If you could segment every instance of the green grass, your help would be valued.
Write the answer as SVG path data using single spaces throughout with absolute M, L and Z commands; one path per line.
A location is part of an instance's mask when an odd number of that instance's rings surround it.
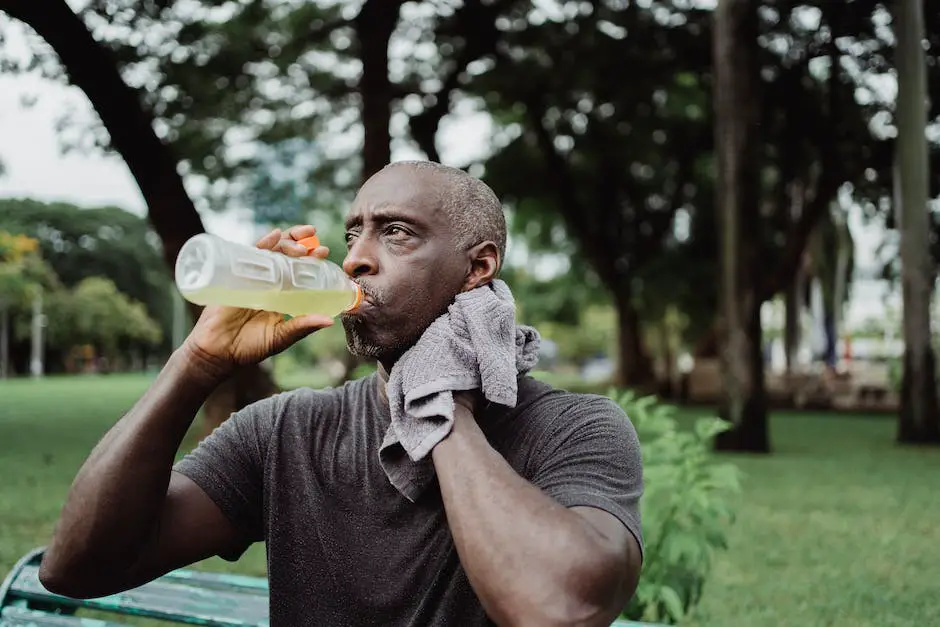
M 917 627 L 940 624 L 940 450 L 902 448 L 893 444 L 895 425 L 890 418 L 870 416 L 780 413 L 771 420 L 774 454 L 767 457 L 729 455 L 747 474 L 738 519 L 730 534 L 730 551 L 719 556 L 695 620 L 688 623 L 697 626 L 745 625 L 752 627 L 804 626 Z
M 903 449 L 893 445 L 894 425 L 890 419 L 862 416 L 778 413 L 771 420 L 774 454 L 766 457 L 730 456 L 746 473 L 738 520 L 730 532 L 730 550 L 719 555 L 700 610 L 687 624 L 694 627 L 831 626 L 880 627 L 940 625 L 940 523 L 940 450 Z M 0 381 L 0 573 L 5 574 L 19 557 L 34 546 L 46 543 L 74 474 L 98 439 L 135 401 L 151 381 L 147 376 L 111 376 Z M 202 568 L 264 574 L 264 547 L 257 546 L 235 565 L 215 558 L 197 565 Z M 682 410 L 683 421 L 701 415 L 704 410 Z
M 90 376 L 50 377 L 40 381 L 17 379 L 0 382 L 0 574 L 0 581 L 18 559 L 30 549 L 47 543 L 73 478 L 89 453 L 103 435 L 134 403 L 152 382 L 152 377 L 140 375 Z M 234 566 L 216 557 L 199 564 L 200 568 L 263 575 L 265 571 L 263 546 L 255 546 Z M 195 444 L 195 427 L 184 442 L 184 451 Z

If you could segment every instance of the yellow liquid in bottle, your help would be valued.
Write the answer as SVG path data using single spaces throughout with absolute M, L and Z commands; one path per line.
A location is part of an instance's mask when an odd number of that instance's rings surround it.
M 239 290 L 224 288 L 211 287 L 183 293 L 184 298 L 198 305 L 219 305 L 276 312 L 296 316 L 308 314 L 315 314 L 335 317 L 344 311 L 355 302 L 356 292 L 352 290 Z

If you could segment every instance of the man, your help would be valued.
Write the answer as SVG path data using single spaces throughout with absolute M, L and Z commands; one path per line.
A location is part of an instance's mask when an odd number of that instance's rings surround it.
M 257 362 L 333 322 L 319 315 L 285 319 L 276 313 L 207 307 L 183 345 L 173 354 L 149 390 L 98 444 L 77 475 L 41 568 L 40 579 L 52 591 L 76 597 L 100 596 L 137 586 L 173 569 L 212 556 L 236 560 L 252 542 L 266 541 L 272 625 L 609 625 L 633 594 L 639 575 L 642 549 L 638 504 L 643 485 L 639 447 L 632 425 L 612 400 L 557 391 L 527 376 L 520 377 L 517 407 L 479 407 L 474 393 L 458 393 L 454 430 L 430 452 L 437 482 L 413 503 L 391 486 L 379 463 L 378 450 L 390 419 L 384 384 L 395 362 L 459 294 L 495 279 L 504 255 L 506 228 L 500 204 L 488 186 L 463 172 L 428 162 L 392 164 L 363 184 L 348 215 L 345 271 L 361 283 L 365 304 L 342 318 L 351 352 L 378 360 L 379 372 L 331 391 L 297 390 L 263 400 L 236 413 L 174 468 L 174 456 L 196 412 L 215 386 L 237 366 Z M 313 234 L 313 226 L 271 232 L 257 246 L 296 257 L 308 253 L 297 241 Z

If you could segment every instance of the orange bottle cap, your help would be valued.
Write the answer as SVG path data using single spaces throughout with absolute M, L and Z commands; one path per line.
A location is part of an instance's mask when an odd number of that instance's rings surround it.
M 359 307 L 362 301 L 363 297 L 363 291 L 361 287 L 356 283 L 356 294 L 354 302 L 344 311 L 348 312 L 352 311 Z
M 320 246 L 320 242 L 316 234 L 296 241 L 301 245 L 306 247 L 310 252 Z

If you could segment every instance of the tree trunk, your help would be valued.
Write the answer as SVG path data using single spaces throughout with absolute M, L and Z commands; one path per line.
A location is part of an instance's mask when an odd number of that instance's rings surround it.
M 631 301 L 629 293 L 624 294 L 622 290 L 616 290 L 614 294 L 614 301 L 618 316 L 618 362 L 615 378 L 615 384 L 619 387 L 635 387 L 649 385 L 654 379 L 652 361 L 642 336 L 642 331 L 638 313 Z
M 660 335 L 660 340 L 662 345 L 663 377 L 659 389 L 660 396 L 665 399 L 672 399 L 675 395 L 675 367 L 675 357 L 672 346 L 671 329 L 664 321 L 659 325 Z
M 804 287 L 802 270 L 798 270 L 787 290 L 785 297 L 785 312 L 784 343 L 786 362 L 786 371 L 788 375 L 794 371 L 797 364 L 797 356 L 801 338 L 800 320 L 803 307 L 802 291 Z
M 364 131 L 363 160 L 363 182 L 390 162 L 390 124 L 391 110 L 394 94 L 388 73 L 388 49 L 391 36 L 397 26 L 401 6 L 405 0 L 367 0 L 354 22 L 359 45 L 362 69 L 359 85 L 359 92 L 361 100 L 361 115 Z
M 762 452 L 769 451 L 761 335 L 759 286 L 760 266 L 758 262 L 759 238 L 755 237 L 759 225 L 760 125 L 757 4 L 755 0 L 720 0 L 715 13 L 714 56 L 717 166 L 716 205 L 719 209 L 723 345 L 721 351 L 724 391 L 720 414 L 734 425 L 732 430 L 722 434 L 716 441 L 717 449 Z
M 852 242 L 848 233 L 848 227 L 840 217 L 837 223 L 838 233 L 838 244 L 832 304 L 832 331 L 835 354 L 834 358 L 837 365 L 842 356 L 838 352 L 839 339 L 843 336 L 844 303 L 849 285 L 847 274 Z
M 43 376 L 45 370 L 43 361 L 44 327 L 43 300 L 43 293 L 40 289 L 34 297 L 32 303 L 32 314 L 31 325 L 30 348 L 31 348 L 29 370 L 32 377 L 39 377 Z
M 785 296 L 785 316 L 784 343 L 786 362 L 786 371 L 789 376 L 795 369 L 801 338 L 801 327 L 800 323 L 804 300 L 803 295 L 805 273 L 804 268 L 805 264 L 801 263 L 797 266 L 793 276 L 789 282 Z M 802 180 L 796 179 L 787 186 L 790 205 L 790 221 L 795 224 L 802 218 L 803 210 L 804 193 Z
M 3 10 L 32 27 L 55 51 L 64 67 L 70 82 L 86 94 L 109 134 L 111 145 L 123 158 L 135 180 L 147 205 L 149 221 L 161 239 L 165 261 L 172 271 L 179 250 L 188 238 L 205 230 L 201 220 L 177 170 L 178 160 L 169 146 L 163 143 L 154 132 L 152 115 L 145 108 L 135 92 L 122 80 L 115 55 L 95 40 L 85 25 L 64 0 L 7 0 Z M 276 391 L 276 387 L 268 374 L 259 366 L 251 366 L 226 381 L 208 400 L 205 407 L 206 432 L 210 431 L 233 412 Z M 194 316 L 198 317 L 200 309 L 193 307 Z
M 7 379 L 10 375 L 9 342 L 9 308 L 7 305 L 0 303 L 0 379 Z
M 900 255 L 902 264 L 903 326 L 905 344 L 904 367 L 897 439 L 903 443 L 925 443 L 940 444 L 940 418 L 938 414 L 935 368 L 930 322 L 930 306 L 933 278 L 929 249 L 928 192 L 928 157 L 926 140 L 927 96 L 924 51 L 921 45 L 924 36 L 923 5 L 919 0 L 897 0 L 896 5 L 896 19 L 898 91 L 896 121 L 898 127 L 895 181 L 897 212 L 900 234 Z

